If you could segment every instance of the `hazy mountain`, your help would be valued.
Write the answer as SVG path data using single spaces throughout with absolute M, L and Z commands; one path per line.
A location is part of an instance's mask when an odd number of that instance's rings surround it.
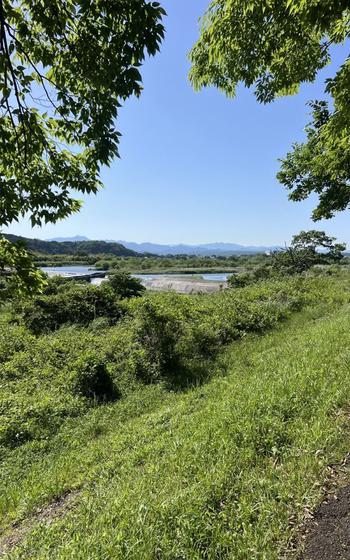
M 90 239 L 85 236 L 75 235 L 77 236 L 69 237 L 60 237 L 49 239 L 46 241 L 53 242 L 73 242 L 90 241 L 88 240 Z
M 105 239 L 104 242 L 109 243 L 117 243 L 122 245 L 128 249 L 140 253 L 148 253 L 160 255 L 175 255 L 179 254 L 188 255 L 211 256 L 213 255 L 222 256 L 227 256 L 237 254 L 247 254 L 262 253 L 278 249 L 278 246 L 246 246 L 233 243 L 219 242 L 195 245 L 179 244 L 172 245 L 164 244 L 160 244 L 149 242 L 138 243 L 121 240 L 116 241 L 109 239 Z M 50 242 L 84 242 L 91 241 L 85 236 L 78 235 L 73 237 L 59 237 L 48 240 Z
M 262 246 L 247 246 L 231 243 L 212 243 L 196 245 L 185 245 L 187 244 L 169 245 L 157 244 L 149 242 L 137 243 L 119 240 L 118 243 L 120 243 L 129 249 L 130 249 L 140 253 L 151 253 L 161 255 L 173 255 L 177 254 L 196 255 L 204 256 L 219 255 L 225 256 L 235 254 L 264 253 L 264 252 L 274 250 L 278 248 L 277 246 L 270 247 Z

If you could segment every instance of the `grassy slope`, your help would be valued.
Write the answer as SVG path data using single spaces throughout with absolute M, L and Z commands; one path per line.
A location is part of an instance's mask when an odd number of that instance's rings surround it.
M 313 505 L 321 493 L 320 484 L 326 464 L 340 458 L 350 444 L 343 431 L 345 415 L 338 412 L 349 402 L 350 390 L 349 364 L 350 352 L 349 308 L 328 315 L 320 308 L 304 311 L 276 331 L 262 337 L 253 337 L 232 345 L 216 364 L 217 376 L 207 384 L 184 393 L 167 393 L 159 386 L 149 386 L 120 403 L 97 408 L 81 419 L 69 422 L 48 445 L 44 454 L 29 445 L 14 451 L 1 472 L 0 504 L 4 526 L 29 518 L 38 507 L 73 489 L 78 489 L 73 508 L 50 524 L 33 522 L 32 529 L 22 544 L 8 554 L 8 558 L 64 560 L 141 559 L 219 559 L 224 558 L 273 560 L 286 545 L 305 508 Z

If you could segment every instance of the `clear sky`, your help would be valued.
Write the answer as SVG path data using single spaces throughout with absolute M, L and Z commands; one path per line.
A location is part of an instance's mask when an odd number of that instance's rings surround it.
M 165 21 L 166 37 L 159 55 L 146 61 L 143 70 L 144 91 L 141 99 L 130 99 L 120 111 L 118 126 L 123 135 L 120 146 L 121 160 L 115 161 L 109 169 L 103 170 L 102 177 L 105 187 L 98 195 L 87 198 L 81 213 L 53 226 L 32 230 L 28 221 L 12 225 L 7 231 L 24 236 L 46 238 L 81 234 L 93 239 L 119 239 L 131 241 L 150 241 L 164 243 L 196 243 L 222 241 L 246 244 L 282 244 L 302 229 L 324 229 L 350 245 L 349 213 L 345 212 L 332 220 L 315 224 L 309 219 L 315 200 L 298 203 L 289 202 L 286 191 L 274 179 L 279 166 L 277 159 L 284 156 L 293 142 L 304 139 L 303 129 L 308 120 L 307 100 L 322 97 L 324 77 L 333 76 L 336 66 L 345 59 L 344 50 L 338 49 L 334 54 L 334 65 L 327 67 L 320 75 L 316 84 L 304 86 L 298 96 L 285 98 L 267 106 L 259 105 L 250 91 L 240 88 L 236 99 L 230 100 L 213 88 L 195 93 L 188 80 L 189 63 L 187 55 L 199 32 L 198 18 L 204 11 L 210 0 L 162 0 L 168 15 Z

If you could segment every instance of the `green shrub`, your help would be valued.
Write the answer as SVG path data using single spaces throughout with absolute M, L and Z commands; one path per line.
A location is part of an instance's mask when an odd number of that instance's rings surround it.
M 55 275 L 55 276 L 47 278 L 47 283 L 42 293 L 44 295 L 52 295 L 56 294 L 60 291 L 64 291 L 69 288 L 71 284 L 71 280 L 64 277 L 63 276 Z
M 229 277 L 227 282 L 229 287 L 236 288 L 241 288 L 249 285 L 255 282 L 255 280 L 254 276 L 252 272 L 248 272 L 244 273 L 241 273 L 236 275 L 232 275 Z
M 99 401 L 108 401 L 116 399 L 121 395 L 111 376 L 107 368 L 107 362 L 106 358 L 98 353 L 88 350 L 84 355 L 80 357 L 72 364 L 71 381 L 72 392 L 81 396 Z
M 125 272 L 118 272 L 114 271 L 114 272 L 108 274 L 108 280 L 102 284 L 101 288 L 111 288 L 116 295 L 120 298 L 129 298 L 138 296 L 142 294 L 145 290 L 145 289 L 140 280 L 131 276 Z
M 100 286 L 95 286 L 85 283 L 77 283 L 57 276 L 50 280 L 42 295 L 36 297 L 25 303 L 19 302 L 16 309 L 17 313 L 21 313 L 25 324 L 33 333 L 37 335 L 54 331 L 64 325 L 74 324 L 82 326 L 86 326 L 101 318 L 107 319 L 108 325 L 114 325 L 123 315 L 123 308 L 120 303 L 120 299 L 135 297 L 141 294 L 145 290 L 140 281 L 125 273 L 115 273 L 110 275 L 109 279 Z
M 55 391 L 45 392 L 41 393 L 40 398 L 38 394 L 29 395 L 28 392 L 20 391 L 15 394 L 13 398 L 4 399 L 0 398 L 0 415 L 1 419 L 0 428 L 0 446 L 8 447 L 12 448 L 31 440 L 44 440 L 56 432 L 66 418 L 71 417 L 77 417 L 88 409 L 82 399 L 77 398 L 63 390 L 59 391 L 56 387 Z
M 239 288 L 247 286 L 255 283 L 262 280 L 266 280 L 274 277 L 278 279 L 278 275 L 271 267 L 264 264 L 255 268 L 255 269 L 249 272 L 242 273 L 229 276 L 227 282 L 229 287 L 235 288 Z
M 77 324 L 82 326 L 86 326 L 97 318 L 102 317 L 107 317 L 111 325 L 120 319 L 123 313 L 118 299 L 112 290 L 101 289 L 100 287 L 87 284 L 77 284 L 73 282 L 69 282 L 59 286 L 56 292 L 49 295 L 38 296 L 24 306 L 23 311 L 23 319 L 26 326 L 36 335 L 56 330 L 64 324 Z
M 148 297 L 136 302 L 132 307 L 134 320 L 133 328 L 136 340 L 138 340 L 149 355 L 152 362 L 156 365 L 155 370 L 161 374 L 178 366 L 178 357 L 175 350 L 176 344 L 184 324 L 184 307 L 179 305 L 180 301 L 175 294 L 162 294 L 159 298 L 159 294 L 154 294 L 154 297 Z M 180 303 L 185 303 L 185 299 Z
M 150 360 L 147 352 L 135 338 L 131 324 L 126 320 L 113 327 L 108 328 L 108 337 L 105 330 L 97 331 L 75 327 L 65 327 L 56 332 L 36 338 L 27 332 L 18 351 L 3 357 L 3 361 L 0 373 L 0 446 L 14 447 L 32 439 L 45 439 L 55 432 L 66 418 L 82 414 L 90 407 L 98 403 L 115 400 L 135 389 L 140 383 L 140 379 L 156 378 L 154 371 L 155 366 Z M 3 323 L 0 327 L 0 341 L 5 340 L 7 325 Z M 23 327 L 15 327 L 14 332 L 26 332 Z
M 25 327 L 6 323 L 0 329 L 0 363 L 9 360 L 12 356 L 21 351 L 31 346 L 33 341 L 33 337 Z
M 108 318 L 106 317 L 98 317 L 91 322 L 89 326 L 89 330 L 96 332 L 107 329 L 109 326 L 110 328 L 110 322 Z
M 189 370 L 193 365 L 194 361 L 214 357 L 221 347 L 233 340 L 240 338 L 249 332 L 261 332 L 273 326 L 290 312 L 296 304 L 296 296 L 287 297 L 280 293 L 275 298 L 273 289 L 260 284 L 259 287 L 250 287 L 243 291 L 236 292 L 228 291 L 209 296 L 187 296 L 169 293 L 152 294 L 128 304 L 127 308 L 134 318 L 135 337 L 147 351 L 151 362 L 156 364 L 155 372 L 161 377 L 178 382 L 177 375 L 184 376 L 184 382 L 188 381 Z M 273 285 L 276 291 L 278 285 Z
M 159 380 L 160 376 L 159 363 L 154 358 L 154 354 L 149 346 L 148 348 L 139 337 L 139 323 L 132 318 L 128 317 L 109 330 L 108 337 L 104 337 L 103 342 L 103 347 L 108 363 L 108 369 L 114 381 L 121 391 L 123 395 L 132 391 L 138 386 L 140 382 L 148 382 Z
M 104 271 L 108 270 L 113 262 L 111 259 L 100 259 L 102 260 L 98 260 L 95 264 L 95 269 Z

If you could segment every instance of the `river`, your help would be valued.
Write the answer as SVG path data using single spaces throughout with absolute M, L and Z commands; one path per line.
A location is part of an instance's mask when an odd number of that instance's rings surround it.
M 206 281 L 219 282 L 226 282 L 229 275 L 229 273 L 207 273 L 185 274 L 171 274 L 167 273 L 149 274 L 132 274 L 132 276 L 140 279 L 146 282 L 158 279 L 165 278 L 197 279 Z M 92 267 L 88 266 L 63 266 L 59 267 L 42 267 L 41 269 L 51 277 L 57 275 L 67 277 L 72 277 L 79 275 L 87 274 L 96 270 Z M 100 278 L 91 279 L 91 283 L 95 284 L 99 284 L 104 280 Z

